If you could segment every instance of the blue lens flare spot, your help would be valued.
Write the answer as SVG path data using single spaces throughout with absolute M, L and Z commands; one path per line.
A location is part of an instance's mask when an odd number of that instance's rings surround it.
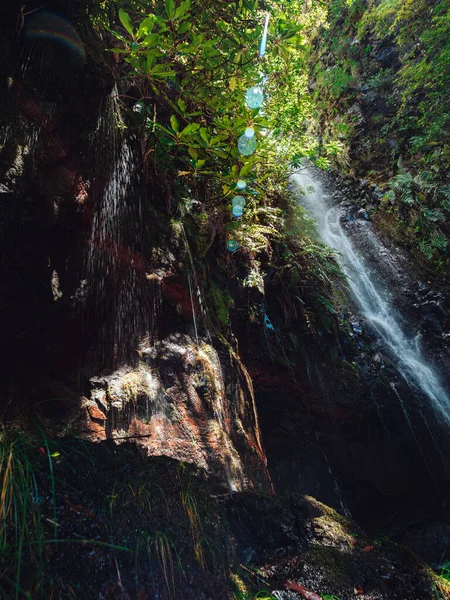
M 236 188 L 240 190 L 244 190 L 247 186 L 246 182 L 243 180 L 238 180 L 236 184 Z
M 250 127 L 246 128 L 244 133 L 245 137 L 249 138 L 253 138 L 255 134 L 255 132 L 254 128 Z
M 239 206 L 234 206 L 232 210 L 232 215 L 237 218 L 242 216 L 243 214 L 243 207 Z
M 228 251 L 233 253 L 234 252 L 239 248 L 238 243 L 234 240 L 229 240 L 226 245 L 226 247 Z
M 247 90 L 245 97 L 245 102 L 247 107 L 251 109 L 259 109 L 262 105 L 264 100 L 264 96 L 263 89 L 257 86 L 253 86 Z
M 238 140 L 238 149 L 241 154 L 245 156 L 250 156 L 255 152 L 257 144 L 254 137 L 250 138 L 246 137 L 244 133 Z
M 232 199 L 232 206 L 234 207 L 238 206 L 242 208 L 244 208 L 246 204 L 245 198 L 239 194 Z

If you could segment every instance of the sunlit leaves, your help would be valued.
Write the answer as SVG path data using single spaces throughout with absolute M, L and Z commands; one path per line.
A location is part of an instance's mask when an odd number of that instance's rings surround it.
M 180 137 L 186 137 L 194 133 L 200 129 L 200 124 L 196 123 L 191 123 L 185 127 L 180 134 Z
M 128 33 L 132 36 L 133 36 L 133 28 L 131 24 L 130 16 L 124 10 L 120 9 L 119 12 L 119 18 L 122 24 Z
M 179 123 L 175 115 L 172 115 L 170 118 L 170 123 L 175 133 L 179 133 Z
M 230 195 L 236 192 L 236 180 L 246 178 L 246 208 L 240 224 L 253 223 L 247 234 L 260 235 L 262 245 L 266 246 L 274 215 L 269 209 L 263 214 L 260 204 L 285 188 L 292 156 L 299 155 L 320 159 L 320 154 L 332 154 L 337 147 L 319 148 L 310 144 L 303 125 L 311 110 L 304 59 L 296 52 L 306 35 L 297 3 L 289 0 L 282 5 L 271 0 L 260 5 L 257 0 L 241 0 L 237 3 L 213 3 L 202 5 L 201 12 L 196 0 L 166 0 L 153 5 L 153 14 L 128 9 L 132 18 L 121 17 L 121 21 L 129 37 L 117 36 L 120 46 L 117 50 L 129 65 L 128 74 L 140 90 L 149 110 L 144 112 L 146 153 L 158 170 L 179 175 L 192 188 L 209 189 L 216 205 L 221 202 L 222 194 Z M 264 20 L 268 9 L 272 15 L 266 55 L 262 62 L 258 54 Z M 246 104 L 245 94 L 248 89 L 261 89 L 259 102 Z M 240 139 L 253 146 L 241 154 L 237 148 Z M 254 130 L 254 137 L 248 137 L 242 134 L 250 129 Z

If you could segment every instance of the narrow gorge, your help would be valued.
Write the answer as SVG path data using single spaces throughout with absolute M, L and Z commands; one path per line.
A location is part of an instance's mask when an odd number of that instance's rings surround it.
M 409 0 L 240 0 L 236 2 L 178 1 L 17 0 L 0 9 L 0 257 L 2 354 L 0 456 L 0 597 L 5 599 L 206 600 L 433 600 L 450 598 L 450 353 L 449 246 L 448 53 L 449 5 L 444 1 L 412 4 Z

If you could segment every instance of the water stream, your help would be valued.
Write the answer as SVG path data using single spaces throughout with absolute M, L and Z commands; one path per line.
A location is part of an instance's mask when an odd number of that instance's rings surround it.
M 333 205 L 323 190 L 321 183 L 315 175 L 313 170 L 306 169 L 294 176 L 296 182 L 304 192 L 301 202 L 316 222 L 317 231 L 322 240 L 337 252 L 337 259 L 349 280 L 351 291 L 362 315 L 390 351 L 399 371 L 410 387 L 426 395 L 438 417 L 450 426 L 450 397 L 444 388 L 436 371 L 426 359 L 420 347 L 420 339 L 416 333 L 408 331 L 403 318 L 394 305 L 389 287 L 369 266 L 359 252 L 343 225 L 343 208 L 339 205 Z M 372 235 L 368 223 L 367 236 Z M 380 251 L 380 262 L 384 258 Z M 381 251 L 381 244 L 377 241 Z

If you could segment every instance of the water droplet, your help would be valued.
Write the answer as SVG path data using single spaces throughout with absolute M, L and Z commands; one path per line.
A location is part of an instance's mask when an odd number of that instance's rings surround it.
M 238 206 L 242 208 L 244 208 L 246 204 L 245 198 L 239 194 L 232 199 L 232 203 L 233 207 Z
M 247 185 L 245 181 L 243 180 L 238 180 L 236 184 L 237 189 L 242 190 L 244 190 L 245 189 Z
M 261 107 L 263 103 L 264 99 L 264 94 L 262 88 L 258 87 L 259 86 L 255 86 L 248 89 L 245 96 L 245 102 L 248 108 L 253 109 L 257 109 Z
M 241 217 L 243 214 L 243 207 L 239 206 L 233 206 L 232 213 L 233 216 L 236 217 Z
M 233 252 L 235 252 L 238 248 L 238 243 L 234 240 L 229 240 L 226 245 L 228 251 Z
M 254 128 L 250 127 L 246 128 L 244 133 L 245 137 L 249 138 L 253 138 L 255 134 L 255 132 Z
M 255 152 L 257 144 L 255 137 L 249 138 L 244 135 L 239 138 L 238 143 L 238 149 L 241 154 L 245 156 L 249 156 Z

